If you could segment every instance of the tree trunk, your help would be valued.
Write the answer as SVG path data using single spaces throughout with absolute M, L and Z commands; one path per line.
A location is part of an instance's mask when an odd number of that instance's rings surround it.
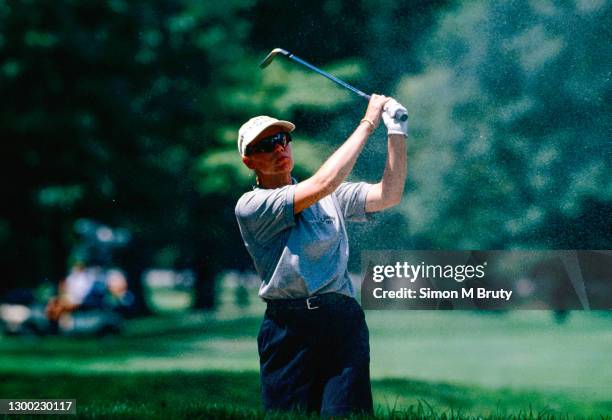
M 136 240 L 132 240 L 125 249 L 121 250 L 117 258 L 120 267 L 125 273 L 127 279 L 129 291 L 133 294 L 134 300 L 133 308 L 129 311 L 129 315 L 134 317 L 151 315 L 153 313 L 147 302 L 145 295 L 145 288 L 143 274 L 150 264 L 149 252 L 147 252 L 147 248 Z
M 215 297 L 216 285 L 215 272 L 205 259 L 195 265 L 195 275 L 196 277 L 194 289 L 194 309 L 198 309 L 211 310 L 215 308 Z

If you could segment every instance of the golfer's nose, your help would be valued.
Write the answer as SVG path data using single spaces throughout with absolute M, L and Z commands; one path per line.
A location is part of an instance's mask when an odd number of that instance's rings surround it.
M 275 145 L 273 151 L 275 152 L 284 151 L 285 147 L 281 144 L 279 143 Z

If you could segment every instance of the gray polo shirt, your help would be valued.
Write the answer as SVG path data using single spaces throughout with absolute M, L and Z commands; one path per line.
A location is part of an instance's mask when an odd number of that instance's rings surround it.
M 274 189 L 265 189 L 257 188 L 244 194 L 237 203 L 235 211 L 240 230 L 247 249 L 262 280 L 258 296 L 268 299 L 283 299 L 302 298 L 324 293 L 335 292 L 354 297 L 355 292 L 347 272 L 349 252 L 345 221 L 366 221 L 365 203 L 370 184 L 363 182 L 356 183 L 348 182 L 342 184 L 332 193 L 298 214 L 293 215 L 293 202 L 296 185 L 294 179 L 294 184 Z

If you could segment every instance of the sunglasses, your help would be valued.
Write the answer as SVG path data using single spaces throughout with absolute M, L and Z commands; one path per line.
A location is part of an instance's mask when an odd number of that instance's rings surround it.
M 264 138 L 253 145 L 248 145 L 245 151 L 247 156 L 257 153 L 267 153 L 271 152 L 275 149 L 276 145 L 280 145 L 284 148 L 292 141 L 290 133 L 285 132 L 280 132 L 273 135 Z

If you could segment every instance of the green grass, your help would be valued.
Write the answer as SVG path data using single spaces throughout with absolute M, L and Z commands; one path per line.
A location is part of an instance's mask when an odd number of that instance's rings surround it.
M 81 417 L 106 417 L 110 415 L 123 415 L 140 418 L 198 417 L 206 418 L 205 414 L 216 413 L 220 416 L 237 417 L 263 416 L 260 405 L 258 375 L 254 373 L 206 372 L 196 373 L 169 372 L 161 374 L 133 373 L 128 375 L 120 374 L 72 375 L 68 374 L 24 375 L 13 374 L 3 375 L 2 398 L 23 398 L 24 394 L 31 398 L 76 398 L 78 412 Z M 559 417 L 570 415 L 594 416 L 612 411 L 612 405 L 599 404 L 594 406 L 582 401 L 568 400 L 565 396 L 552 393 L 519 392 L 508 390 L 493 391 L 475 387 L 457 386 L 417 381 L 393 379 L 373 381 L 373 392 L 377 403 L 376 412 L 380 416 L 416 414 L 420 406 L 430 418 L 432 409 L 438 416 L 444 413 L 459 413 L 463 416 L 500 417 L 530 413 L 545 413 Z
M 496 418 L 515 415 L 537 418 L 538 413 L 593 417 L 612 414 L 612 372 L 610 350 L 612 339 L 612 317 L 599 313 L 574 312 L 566 323 L 557 325 L 548 311 L 519 311 L 506 314 L 480 314 L 469 312 L 405 311 L 367 311 L 371 340 L 371 366 L 375 404 L 378 414 L 388 417 L 394 413 L 412 418 L 439 418 L 444 413 Z M 222 295 L 220 310 L 214 314 L 200 314 L 166 311 L 163 315 L 128 322 L 122 336 L 96 339 L 0 337 L 0 398 L 77 398 L 80 416 L 104 418 L 111 415 L 144 418 L 181 417 L 218 418 L 263 416 L 260 410 L 256 337 L 264 306 L 258 300 L 245 310 L 232 306 L 231 295 Z
M 377 377 L 410 377 L 415 379 L 474 384 L 489 387 L 524 387 L 572 392 L 580 397 L 587 396 L 602 398 L 612 396 L 612 372 L 610 352 L 612 341 L 612 318 L 583 312 L 574 312 L 566 324 L 557 325 L 548 311 L 519 311 L 507 314 L 478 314 L 467 312 L 443 313 L 432 311 L 404 312 L 376 312 L 368 313 L 371 336 L 373 374 Z

